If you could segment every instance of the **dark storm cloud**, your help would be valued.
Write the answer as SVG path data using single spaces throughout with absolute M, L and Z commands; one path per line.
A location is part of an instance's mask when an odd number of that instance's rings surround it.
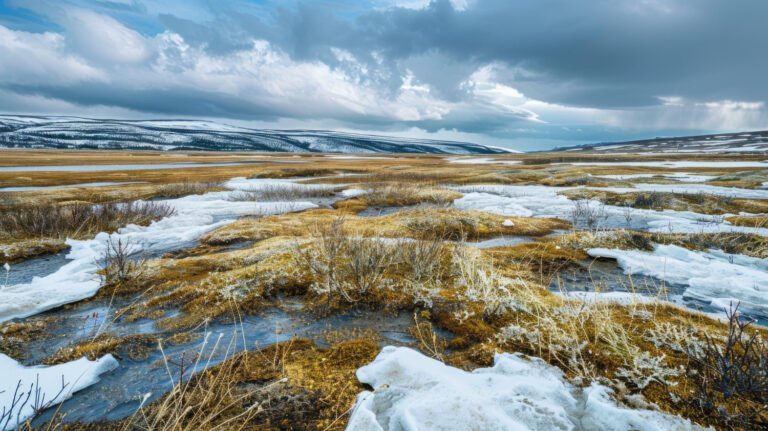
M 676 0 L 639 1 L 635 0 L 577 2 L 569 0 L 518 1 L 502 0 L 476 0 L 465 10 L 456 10 L 448 0 L 436 0 L 423 9 L 390 8 L 363 13 L 350 19 L 340 17 L 325 4 L 303 3 L 294 8 L 278 8 L 268 17 L 227 12 L 208 24 L 184 23 L 169 16 L 163 17 L 164 23 L 187 38 L 204 43 L 213 51 L 241 48 L 244 35 L 270 40 L 298 59 L 328 60 L 328 47 L 341 47 L 372 63 L 371 52 L 377 52 L 392 69 L 410 61 L 413 70 L 427 69 L 417 76 L 450 96 L 468 68 L 491 61 L 536 72 L 539 80 L 514 80 L 518 88 L 531 97 L 552 102 L 585 106 L 606 107 L 642 106 L 657 103 L 656 97 L 671 94 L 697 99 L 768 100 L 768 89 L 764 76 L 768 67 L 768 28 L 764 21 L 768 13 L 768 2 L 760 0 L 702 0 L 695 2 Z M 431 62 L 424 60 L 443 56 L 443 60 Z

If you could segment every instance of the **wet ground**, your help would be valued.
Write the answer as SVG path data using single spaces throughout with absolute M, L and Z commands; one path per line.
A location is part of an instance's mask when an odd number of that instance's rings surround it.
M 302 302 L 289 298 L 283 298 L 280 308 L 270 308 L 260 313 L 248 316 L 237 322 L 219 322 L 191 331 L 192 340 L 181 344 L 163 343 L 163 351 L 152 349 L 146 358 L 136 359 L 128 356 L 119 358 L 119 368 L 102 376 L 100 382 L 80 392 L 76 396 L 62 404 L 59 414 L 65 414 L 67 421 L 94 421 L 119 419 L 133 414 L 146 394 L 150 394 L 148 401 L 156 399 L 169 390 L 180 379 L 183 359 L 189 364 L 183 368 L 185 379 L 195 372 L 216 364 L 235 353 L 260 348 L 296 337 L 310 339 L 322 346 L 330 344 L 326 337 L 330 334 L 335 337 L 367 331 L 381 335 L 380 345 L 407 345 L 416 342 L 407 330 L 413 323 L 413 316 L 409 313 L 396 314 L 368 311 L 354 311 L 339 315 L 324 317 L 302 311 Z M 153 321 L 146 319 L 133 322 L 111 322 L 112 316 L 107 299 L 53 310 L 29 319 L 40 319 L 49 322 L 52 338 L 33 342 L 28 346 L 30 357 L 24 359 L 24 363 L 38 363 L 61 348 L 93 337 L 102 332 L 117 336 L 133 334 L 149 334 L 162 338 L 173 334 L 157 331 Z M 43 425 L 54 412 L 49 411 L 34 422 Z M 198 357 L 206 359 L 195 368 L 193 364 Z

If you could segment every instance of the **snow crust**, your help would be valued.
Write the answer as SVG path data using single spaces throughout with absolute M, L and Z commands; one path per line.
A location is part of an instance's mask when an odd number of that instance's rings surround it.
M 465 210 L 479 210 L 506 216 L 537 217 L 555 217 L 566 220 L 572 220 L 577 203 L 558 193 L 575 188 L 534 185 L 523 186 L 503 185 L 457 187 L 456 189 L 465 195 L 452 203 L 455 208 Z M 595 200 L 583 201 L 599 216 L 595 228 L 627 228 L 664 233 L 701 233 L 732 232 L 751 233 L 768 236 L 768 229 L 736 226 L 724 221 L 723 216 L 711 216 L 688 211 L 679 211 L 667 210 L 661 211 L 605 205 Z M 710 186 L 696 189 L 713 192 L 728 188 Z M 767 190 L 757 190 L 737 189 L 743 190 L 742 195 L 749 195 L 754 192 L 763 194 Z M 628 192 L 636 189 L 605 188 L 601 190 Z M 648 186 L 661 186 L 653 184 Z
M 323 187 L 323 185 L 304 185 L 286 181 L 236 178 L 226 184 L 235 190 L 196 195 L 163 201 L 177 210 L 175 214 L 146 226 L 128 225 L 112 235 L 114 241 L 121 239 L 131 245 L 131 251 L 138 253 L 158 253 L 178 248 L 191 243 L 206 233 L 231 222 L 242 215 L 269 215 L 303 210 L 318 207 L 310 202 L 243 202 L 231 201 L 232 197 L 243 190 L 252 190 L 277 184 L 290 184 L 294 187 Z M 71 260 L 57 271 L 44 277 L 36 277 L 29 283 L 6 286 L 0 289 L 0 322 L 30 316 L 58 306 L 91 297 L 99 290 L 100 282 L 97 272 L 99 268 L 98 260 L 106 251 L 110 236 L 104 232 L 89 240 L 66 240 L 71 248 L 66 258 Z
M 681 160 L 679 161 L 648 161 L 626 162 L 573 162 L 553 163 L 557 165 L 590 166 L 637 166 L 648 167 L 671 168 L 750 168 L 754 167 L 763 168 L 768 168 L 768 162 L 764 161 L 689 161 Z
M 484 158 L 467 158 L 451 157 L 451 158 L 444 159 L 450 163 L 457 164 L 510 164 L 510 165 L 523 163 L 519 160 L 500 160 L 492 158 L 482 157 Z
M 352 188 L 350 189 L 346 189 L 340 192 L 340 195 L 345 198 L 351 198 L 356 197 L 367 194 L 368 192 L 367 190 Z
M 494 366 L 468 372 L 448 366 L 408 348 L 388 346 L 384 348 L 372 363 L 357 370 L 357 377 L 362 382 L 370 385 L 375 389 L 360 394 L 346 430 L 358 431 L 507 430 L 622 430 L 654 431 L 663 429 L 676 430 L 695 430 L 701 428 L 684 419 L 660 412 L 627 408 L 619 405 L 610 398 L 610 388 L 595 384 L 584 389 L 576 388 L 565 380 L 561 371 L 539 359 L 528 360 L 519 355 L 503 353 L 496 355 Z
M 656 245 L 653 251 L 625 250 L 598 248 L 588 250 L 589 256 L 615 259 L 627 274 L 640 274 L 664 280 L 669 283 L 688 286 L 682 296 L 704 302 L 716 308 L 727 309 L 733 304 L 740 303 L 740 310 L 748 314 L 764 316 L 768 316 L 768 261 L 737 254 L 729 254 L 722 251 L 713 249 L 706 252 L 694 251 L 672 245 Z
M 595 189 L 610 191 L 621 193 L 651 191 L 687 194 L 707 194 L 723 196 L 742 199 L 768 199 L 768 190 L 762 189 L 752 189 L 716 186 L 705 184 L 665 184 L 639 183 L 634 185 L 634 188 L 609 187 Z
M 0 414 L 10 411 L 12 419 L 6 428 L 5 421 L 0 421 L 0 430 L 16 429 L 18 416 L 18 423 L 22 423 L 27 419 L 33 416 L 35 395 L 39 389 L 40 399 L 40 407 L 50 407 L 71 398 L 74 393 L 98 382 L 101 374 L 111 371 L 118 367 L 118 361 L 110 354 L 94 361 L 83 358 L 70 362 L 48 367 L 25 367 L 4 354 L 0 355 Z M 18 401 L 11 411 L 13 398 L 24 399 L 31 387 L 33 391 L 29 402 L 22 406 Z
M 706 182 L 718 177 L 711 175 L 697 175 L 688 173 L 684 173 L 670 173 L 658 174 L 654 173 L 642 174 L 630 174 L 608 175 L 600 175 L 596 177 L 602 178 L 619 180 L 623 180 L 643 178 L 661 177 L 682 182 Z

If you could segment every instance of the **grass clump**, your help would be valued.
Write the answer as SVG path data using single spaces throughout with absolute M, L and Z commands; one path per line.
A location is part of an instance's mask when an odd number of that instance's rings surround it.
M 233 201 L 293 201 L 302 199 L 325 198 L 332 197 L 336 194 L 336 190 L 332 188 L 311 186 L 292 184 L 268 184 L 257 189 L 237 192 L 229 199 Z
M 181 181 L 183 182 L 164 184 L 158 186 L 154 193 L 154 198 L 165 199 L 172 199 L 192 195 L 197 195 L 217 191 L 222 191 L 226 190 L 222 182 L 217 181 L 205 182 Z
M 768 427 L 768 342 L 761 333 L 751 330 L 750 326 L 753 322 L 743 320 L 738 314 L 738 305 L 732 305 L 727 314 L 728 326 L 725 338 L 704 334 L 705 343 L 698 349 L 686 349 L 691 359 L 686 371 L 695 389 L 694 404 L 703 414 L 722 427 L 764 428 Z
M 94 235 L 100 232 L 113 232 L 123 226 L 130 224 L 146 225 L 156 220 L 172 215 L 174 211 L 172 207 L 162 203 L 137 201 L 128 203 L 112 203 L 95 205 L 77 202 L 68 204 L 56 205 L 57 204 L 23 207 L 5 208 L 0 216 L 0 235 L 16 239 L 23 238 L 82 238 Z
M 706 193 L 678 193 L 653 191 L 647 192 L 636 192 L 620 193 L 601 190 L 587 189 L 589 190 L 575 189 L 561 192 L 570 199 L 590 199 L 597 200 L 607 205 L 656 210 L 692 211 L 703 214 L 714 215 L 745 212 L 752 213 L 761 213 L 768 212 L 768 201 L 760 200 L 740 199 L 722 195 Z
M 110 334 L 101 334 L 90 339 L 80 342 L 73 346 L 62 348 L 53 355 L 43 360 L 46 365 L 52 365 L 64 363 L 76 360 L 85 356 L 91 360 L 95 360 L 107 354 L 112 354 L 118 358 L 127 358 L 136 361 L 145 359 L 157 348 L 157 338 L 149 334 L 136 334 L 124 336 L 114 336 Z
M 738 226 L 756 228 L 763 228 L 768 227 L 768 216 L 764 215 L 758 216 L 729 216 L 724 219 L 733 225 Z
M 448 205 L 456 199 L 460 198 L 461 194 L 457 192 L 445 189 L 429 187 L 421 187 L 408 184 L 398 183 L 387 183 L 383 184 L 375 184 L 367 191 L 369 192 L 359 198 L 368 206 L 408 206 L 420 204 Z

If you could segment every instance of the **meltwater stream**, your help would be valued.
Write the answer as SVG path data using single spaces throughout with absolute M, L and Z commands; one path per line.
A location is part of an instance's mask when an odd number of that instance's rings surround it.
M 387 314 L 379 312 L 354 312 L 322 318 L 301 311 L 302 303 L 290 298 L 281 298 L 281 308 L 271 308 L 243 318 L 242 322 L 226 324 L 216 323 L 193 331 L 194 339 L 184 344 L 163 343 L 164 356 L 177 365 L 182 355 L 189 360 L 199 354 L 206 359 L 211 358 L 210 367 L 217 364 L 234 353 L 261 348 L 296 337 L 310 339 L 321 345 L 327 344 L 325 336 L 329 330 L 347 334 L 370 328 L 383 336 L 382 345 L 406 345 L 415 342 L 407 330 L 412 323 L 411 313 Z M 67 422 L 78 421 L 88 422 L 119 419 L 134 414 L 143 398 L 149 394 L 147 402 L 162 397 L 179 379 L 179 367 L 172 369 L 170 376 L 164 364 L 163 355 L 157 348 L 152 348 L 146 357 L 132 358 L 127 353 L 119 355 L 119 368 L 101 376 L 100 382 L 78 393 L 59 407 L 58 413 L 64 415 Z M 54 321 L 51 339 L 30 343 L 28 363 L 38 361 L 75 342 L 92 338 L 103 321 L 111 316 L 105 300 L 50 311 L 35 317 Z M 152 321 L 146 319 L 133 322 L 116 322 L 105 331 L 110 335 L 149 334 L 162 338 L 173 334 L 159 332 Z M 35 425 L 43 425 L 50 420 L 56 409 L 51 409 L 35 420 Z M 190 367 L 183 378 L 188 378 L 195 370 Z

